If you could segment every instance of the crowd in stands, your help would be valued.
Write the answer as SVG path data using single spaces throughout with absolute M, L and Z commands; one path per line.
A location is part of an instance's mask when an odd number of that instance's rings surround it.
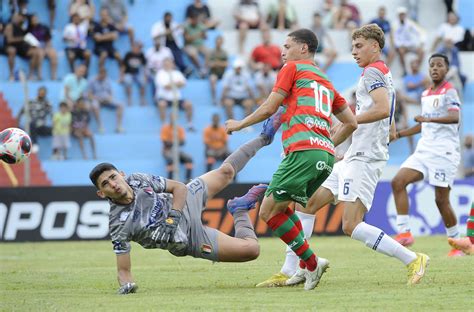
M 409 103 L 419 103 L 420 94 L 429 83 L 428 75 L 420 72 L 420 65 L 425 59 L 426 53 L 439 52 L 446 54 L 451 62 L 450 79 L 461 91 L 466 80 L 459 60 L 459 51 L 473 51 L 472 33 L 461 26 L 451 0 L 446 0 L 446 22 L 440 26 L 432 46 L 426 46 L 426 32 L 417 22 L 418 2 L 405 0 L 407 7 L 398 7 L 394 21 L 387 18 L 387 10 L 382 4 L 373 12 L 360 12 L 356 1 L 342 0 L 322 0 L 322 7 L 315 7 L 312 21 L 300 21 L 290 0 L 274 0 L 268 8 L 262 8 L 256 0 L 237 0 L 232 10 L 238 35 L 237 43 L 239 55 L 231 56 L 224 48 L 224 37 L 216 36 L 212 50 L 206 43 L 209 30 L 219 30 L 221 21 L 213 16 L 209 7 L 200 0 L 189 0 L 184 23 L 176 23 L 169 11 L 151 27 L 148 44 L 135 40 L 135 28 L 129 23 L 125 0 L 71 0 L 69 6 L 70 21 L 61 32 L 65 47 L 64 56 L 69 63 L 70 73 L 63 77 L 57 76 L 58 52 L 51 42 L 56 12 L 55 0 L 45 1 L 49 12 L 49 25 L 40 23 L 38 16 L 28 10 L 28 0 L 10 1 L 11 15 L 9 20 L 0 22 L 0 52 L 8 58 L 9 75 L 0 79 L 17 80 L 15 68 L 16 55 L 29 62 L 28 79 L 41 80 L 45 78 L 41 71 L 43 60 L 49 60 L 51 80 L 62 79 L 64 88 L 59 111 L 55 113 L 47 99 L 47 90 L 43 87 L 39 89 L 37 98 L 30 101 L 30 130 L 35 152 L 38 148 L 38 136 L 53 136 L 53 159 L 67 159 L 70 135 L 78 139 L 83 159 L 87 158 L 83 141 L 90 139 L 93 159 L 97 157 L 95 150 L 94 135 L 89 126 L 92 116 L 96 119 L 99 133 L 104 133 L 107 126 L 102 123 L 100 111 L 104 106 L 116 110 L 115 133 L 126 132 L 122 125 L 126 105 L 133 106 L 132 89 L 138 87 L 141 106 L 149 105 L 146 99 L 147 85 L 151 85 L 162 128 L 163 153 L 170 175 L 173 167 L 170 144 L 172 119 L 168 119 L 167 109 L 175 102 L 185 113 L 187 122 L 186 129 L 179 126 L 179 144 L 184 144 L 185 132 L 204 128 L 193 124 L 193 102 L 181 95 L 188 78 L 209 80 L 213 104 L 221 108 L 228 118 L 233 118 L 235 105 L 242 106 L 246 115 L 252 112 L 270 93 L 278 71 L 282 65 L 279 43 L 272 43 L 271 30 L 291 30 L 301 27 L 311 28 L 320 40 L 317 52 L 317 60 L 323 71 L 328 71 L 338 56 L 331 30 L 351 31 L 365 23 L 376 23 L 386 33 L 386 45 L 383 51 L 389 66 L 398 58 L 402 69 L 403 89 L 398 90 L 398 106 L 396 117 L 402 127 L 408 124 L 405 105 Z M 204 141 L 206 145 L 207 170 L 228 154 L 227 140 L 218 115 L 214 115 L 210 126 L 204 130 Z M 118 102 L 112 91 L 111 81 L 107 76 L 106 59 L 114 59 L 120 69 L 119 82 L 124 86 L 126 103 Z M 261 42 L 250 51 L 244 49 L 249 29 L 261 32 Z M 118 36 L 129 36 L 130 50 L 122 56 L 115 47 Z M 193 165 L 191 156 L 181 152 L 180 159 L 190 177 Z M 98 58 L 98 76 L 89 77 L 91 57 Z M 223 88 L 219 98 L 218 84 Z M 98 9 L 99 20 L 94 20 Z M 101 3 L 97 9 L 93 3 Z M 144 51 L 144 45 L 151 47 Z

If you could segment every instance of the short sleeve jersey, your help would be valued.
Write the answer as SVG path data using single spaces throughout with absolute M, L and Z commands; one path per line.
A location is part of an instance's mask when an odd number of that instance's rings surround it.
M 389 157 L 388 152 L 389 136 L 390 126 L 394 117 L 396 99 L 391 72 L 383 61 L 377 61 L 364 68 L 362 75 L 359 80 L 356 93 L 356 115 L 359 115 L 369 110 L 374 104 L 373 100 L 370 93 L 379 88 L 386 88 L 389 96 L 390 110 L 390 117 L 370 123 L 363 124 L 359 124 L 357 130 L 355 130 L 352 136 L 352 143 L 344 157 L 349 160 L 354 159 L 373 161 L 379 161 L 388 160 Z
M 274 92 L 283 91 L 286 95 L 283 102 L 284 112 L 282 116 L 282 140 L 284 151 L 286 155 L 294 151 L 318 149 L 324 150 L 334 155 L 334 145 L 330 137 L 331 117 L 333 110 L 337 110 L 346 103 L 345 99 L 335 90 L 332 84 L 324 73 L 310 60 L 300 60 L 298 61 L 288 61 L 282 68 L 277 76 L 277 80 L 272 90 Z

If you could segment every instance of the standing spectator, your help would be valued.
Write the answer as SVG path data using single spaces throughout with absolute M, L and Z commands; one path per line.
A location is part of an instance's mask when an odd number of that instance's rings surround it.
M 473 146 L 474 136 L 471 134 L 467 134 L 464 139 L 463 163 L 464 178 L 474 177 L 474 150 Z
M 4 24 L 0 16 L 0 55 L 2 55 L 6 54 L 5 47 L 4 27 Z
M 28 107 L 29 111 L 29 134 L 33 145 L 32 148 L 32 152 L 34 153 L 38 152 L 39 148 L 38 141 L 38 136 L 51 136 L 52 132 L 52 128 L 49 124 L 52 116 L 52 107 L 50 103 L 47 98 L 47 89 L 44 87 L 40 87 L 37 94 L 37 98 L 29 101 Z M 25 107 L 22 107 L 17 118 L 17 124 L 20 125 L 21 118 L 25 111 Z
M 213 104 L 217 106 L 216 93 L 216 89 L 217 81 L 222 78 L 228 65 L 228 55 L 226 51 L 222 48 L 223 44 L 223 36 L 217 36 L 215 42 L 215 49 L 211 51 L 209 59 L 209 64 L 210 74 L 209 78 L 211 89 L 211 93 Z
M 155 77 L 158 71 L 163 68 L 163 64 L 165 59 L 169 58 L 173 59 L 173 55 L 171 50 L 167 47 L 162 45 L 160 36 L 158 36 L 153 38 L 154 46 L 147 50 L 145 54 L 147 69 L 149 77 Z
M 407 53 L 412 52 L 416 53 L 419 61 L 422 62 L 424 56 L 422 34 L 415 22 L 407 18 L 407 9 L 404 7 L 399 7 L 397 10 L 399 20 L 398 18 L 395 28 L 394 35 L 394 39 L 395 47 L 398 53 L 400 58 L 400 62 L 403 70 L 403 75 L 405 76 L 407 72 L 405 58 Z
M 49 28 L 45 25 L 40 23 L 37 15 L 33 14 L 30 19 L 29 25 L 27 31 L 33 35 L 39 42 L 39 46 L 37 48 L 40 55 L 39 58 L 39 63 L 38 65 L 39 69 L 38 73 L 38 77 L 41 81 L 41 75 L 42 62 L 45 57 L 49 59 L 50 65 L 50 74 L 52 80 L 56 80 L 57 68 L 57 64 L 58 60 L 56 51 L 52 45 L 51 40 L 51 32 Z
M 430 82 L 428 76 L 420 72 L 420 61 L 417 59 L 415 59 L 410 62 L 411 74 L 408 74 L 403 77 L 403 82 L 405 90 L 405 94 L 410 98 L 418 102 L 420 101 L 423 91 L 429 87 Z
M 113 24 L 111 24 L 110 18 L 107 10 L 101 8 L 100 13 L 100 21 L 94 25 L 93 30 L 93 37 L 95 44 L 94 52 L 99 58 L 99 67 L 104 67 L 106 57 L 113 58 L 118 62 L 119 69 L 121 65 L 121 61 L 120 54 L 115 50 L 114 46 L 114 42 L 117 38 L 118 34 L 117 30 Z
M 54 27 L 54 23 L 56 11 L 56 0 L 46 0 L 49 13 L 49 26 L 52 30 Z
M 324 0 L 323 3 L 320 8 L 317 12 L 321 12 L 322 21 L 322 25 L 326 28 L 329 29 L 333 29 L 334 27 L 335 21 L 335 17 L 338 12 L 338 9 L 334 3 L 334 0 Z
M 387 57 L 386 62 L 389 67 L 392 62 L 395 56 L 395 52 L 394 48 L 395 46 L 394 41 L 393 34 L 390 22 L 386 19 L 386 8 L 382 5 L 378 10 L 378 17 L 373 19 L 370 23 L 377 24 L 383 31 L 385 35 L 385 45 L 382 50 L 383 54 Z
M 325 73 L 337 57 L 337 52 L 334 44 L 331 37 L 322 23 L 322 19 L 320 13 L 315 13 L 313 16 L 313 24 L 311 30 L 316 34 L 319 43 L 316 51 L 316 55 L 322 53 L 326 57 L 326 61 L 322 69 Z M 325 43 L 329 43 L 329 47 L 326 46 Z
M 459 24 L 459 19 L 455 12 L 449 12 L 448 15 L 447 22 L 440 25 L 437 32 L 437 36 L 433 44 L 432 48 L 432 52 L 436 51 L 439 44 L 442 43 L 444 44 L 447 40 L 451 42 L 459 49 L 464 39 L 465 31 L 464 27 Z
M 346 0 L 340 0 L 340 4 L 339 8 L 334 17 L 335 22 L 334 27 L 337 29 L 345 29 L 352 30 L 360 26 L 361 21 L 360 14 L 358 9 L 355 5 L 350 3 Z
M 144 55 L 142 51 L 142 43 L 137 41 L 132 44 L 132 50 L 125 55 L 122 66 L 121 72 L 121 76 L 120 80 L 124 83 L 125 88 L 127 97 L 127 103 L 130 107 L 132 104 L 131 98 L 132 92 L 132 86 L 134 81 L 139 87 L 140 101 L 142 106 L 146 105 L 145 98 L 146 72 L 146 60 Z
M 219 114 L 215 113 L 212 116 L 212 124 L 204 129 L 203 134 L 204 143 L 206 147 L 205 151 L 206 161 L 206 171 L 211 171 L 214 164 L 218 161 L 222 161 L 227 158 L 230 154 L 227 144 L 228 142 L 228 136 L 226 132 L 225 127 L 220 124 L 220 118 Z
M 30 45 L 25 40 L 26 31 L 22 27 L 25 18 L 19 14 L 14 14 L 10 23 L 6 25 L 4 32 L 6 52 L 8 57 L 9 75 L 9 80 L 14 81 L 15 57 L 16 55 L 29 60 L 29 72 L 28 77 L 30 80 L 33 76 L 35 71 L 39 74 L 40 73 L 39 62 L 40 54 L 39 49 Z
M 128 22 L 127 10 L 123 0 L 102 0 L 101 9 L 105 9 L 110 17 L 112 23 L 117 30 L 121 34 L 128 34 L 130 42 L 130 46 L 132 46 L 134 39 L 134 30 Z
M 447 56 L 449 61 L 449 69 L 447 74 L 446 79 L 454 85 L 459 94 L 461 99 L 462 99 L 464 85 L 467 79 L 467 77 L 460 71 L 462 67 L 460 63 L 459 50 L 454 44 L 452 40 L 446 40 L 442 48 L 438 50 L 438 52 Z
M 287 0 L 276 0 L 276 3 L 274 2 L 271 3 L 268 10 L 267 21 L 268 25 L 273 28 L 279 30 L 290 29 L 294 29 L 298 27 L 298 23 L 297 14 L 295 9 L 293 5 L 289 4 Z
M 88 85 L 89 98 L 92 104 L 92 110 L 96 118 L 99 128 L 99 132 L 102 133 L 105 131 L 100 116 L 100 108 L 103 107 L 111 108 L 116 110 L 116 132 L 119 133 L 125 132 L 122 127 L 123 111 L 123 105 L 117 102 L 113 95 L 111 82 L 107 77 L 107 73 L 105 67 L 100 67 L 97 77 L 91 80 Z
M 175 123 L 174 118 L 170 115 L 170 123 L 162 126 L 160 137 L 163 144 L 163 156 L 165 160 L 166 164 L 166 168 L 168 175 L 168 179 L 173 178 L 174 165 L 173 160 L 173 127 Z M 186 181 L 190 181 L 192 176 L 193 162 L 192 157 L 179 149 L 179 162 L 185 166 L 186 172 Z M 185 131 L 181 126 L 177 125 L 178 131 L 178 135 L 179 145 L 181 146 L 185 144 Z
M 194 128 L 192 124 L 193 112 L 192 103 L 188 100 L 183 99 L 180 89 L 184 87 L 186 83 L 186 79 L 182 73 L 175 69 L 174 63 L 171 58 L 164 59 L 163 69 L 159 70 L 155 78 L 155 85 L 157 86 L 156 99 L 160 114 L 160 119 L 163 123 L 165 121 L 166 111 L 167 107 L 171 107 L 174 101 L 178 101 L 179 108 L 185 111 L 188 124 L 188 131 L 194 131 Z
M 281 50 L 278 45 L 272 44 L 271 39 L 271 34 L 269 29 L 262 29 L 261 33 L 262 37 L 262 43 L 254 48 L 251 55 L 250 64 L 253 71 L 257 70 L 263 67 L 263 64 L 268 64 L 275 70 L 279 69 L 282 65 L 281 60 Z
M 185 26 L 184 31 L 184 35 L 185 45 L 184 50 L 189 57 L 191 61 L 194 65 L 199 71 L 201 77 L 205 77 L 207 73 L 207 69 L 209 54 L 209 50 L 205 44 L 205 40 L 207 37 L 206 32 L 206 28 L 203 24 L 199 22 L 198 15 L 194 14 L 190 16 L 189 21 Z M 203 56 L 206 62 L 201 66 L 199 56 Z
M 90 118 L 90 113 L 84 98 L 80 97 L 78 100 L 72 112 L 72 133 L 74 137 L 78 139 L 80 147 L 81 152 L 83 159 L 87 159 L 87 157 L 84 146 L 84 138 L 89 138 L 91 146 L 92 154 L 93 159 L 96 159 L 96 154 L 95 143 L 93 135 L 89 128 Z
M 54 114 L 53 119 L 53 127 L 52 131 L 53 137 L 53 159 L 59 160 L 63 160 L 67 159 L 67 152 L 70 146 L 70 134 L 72 118 L 69 106 L 66 102 L 61 102 L 59 106 L 60 110 Z
M 255 84 L 259 93 L 257 99 L 257 104 L 261 104 L 269 96 L 276 81 L 277 74 L 271 67 L 269 64 L 265 64 L 262 69 L 255 73 Z
M 233 15 L 236 22 L 236 27 L 239 31 L 238 47 L 240 55 L 244 54 L 244 46 L 247 33 L 249 29 L 257 29 L 261 27 L 262 18 L 260 10 L 258 5 L 256 1 L 250 0 L 241 0 L 234 9 Z
M 197 14 L 200 22 L 201 23 L 205 25 L 207 29 L 215 29 L 219 22 L 218 20 L 215 20 L 211 18 L 211 14 L 209 9 L 207 5 L 202 3 L 202 0 L 194 0 L 193 3 L 188 6 L 186 10 L 186 19 L 190 19 L 191 17 L 192 16 Z
M 247 72 L 243 71 L 244 63 L 241 59 L 236 59 L 233 64 L 233 69 L 226 71 L 223 77 L 222 85 L 223 89 L 221 102 L 225 108 L 228 119 L 234 119 L 233 109 L 234 105 L 239 105 L 243 106 L 246 116 L 250 114 L 255 103 L 254 99 L 255 99 L 250 82 L 251 78 Z
M 73 14 L 71 18 L 71 23 L 67 24 L 64 29 L 63 34 L 63 38 L 65 42 L 67 47 L 65 48 L 66 54 L 70 68 L 71 72 L 74 71 L 74 63 L 76 59 L 83 59 L 86 67 L 86 73 L 89 66 L 91 54 L 87 47 L 88 28 L 86 22 L 82 22 L 80 16 L 77 14 Z
M 63 80 L 64 89 L 63 93 L 62 100 L 69 104 L 72 109 L 76 102 L 80 97 L 84 97 L 86 94 L 88 84 L 86 78 L 85 80 L 86 67 L 84 64 L 80 64 L 75 67 L 74 73 L 71 73 L 65 76 Z
M 93 19 L 95 15 L 95 7 L 93 2 L 95 2 L 92 0 L 73 0 L 70 2 L 69 11 L 70 18 L 71 17 L 75 14 L 79 15 L 80 19 L 85 23 L 87 27 L 85 28 L 89 28 L 89 26 L 93 20 Z

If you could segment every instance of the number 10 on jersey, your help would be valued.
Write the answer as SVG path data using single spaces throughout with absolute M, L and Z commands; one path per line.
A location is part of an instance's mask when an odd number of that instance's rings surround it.
M 331 93 L 329 89 L 322 85 L 317 83 L 316 81 L 313 81 L 310 85 L 314 92 L 315 102 L 315 108 L 316 112 L 321 113 L 326 117 L 330 117 L 331 113 L 331 106 L 332 102 L 331 97 Z M 323 101 L 323 97 L 325 97 L 325 101 Z

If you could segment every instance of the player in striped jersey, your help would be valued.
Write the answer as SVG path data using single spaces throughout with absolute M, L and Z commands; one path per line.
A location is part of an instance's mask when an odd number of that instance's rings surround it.
M 357 127 L 355 119 L 344 98 L 336 91 L 327 77 L 314 63 L 314 57 L 318 44 L 318 40 L 314 33 L 306 29 L 300 29 L 289 34 L 285 41 L 282 51 L 282 58 L 285 63 L 279 73 L 271 94 L 263 104 L 253 113 L 241 121 L 231 120 L 226 121 L 227 132 L 231 133 L 260 122 L 275 113 L 281 105 L 283 106 L 282 125 L 283 132 L 282 137 L 285 157 L 273 177 L 260 208 L 260 216 L 268 225 L 299 257 L 301 271 L 305 276 L 305 289 L 310 290 L 317 286 L 322 275 L 329 265 L 328 260 L 316 257 L 304 236 L 301 223 L 298 217 L 287 205 L 293 200 L 304 207 L 315 201 L 314 192 L 331 173 L 334 162 L 334 146 L 344 141 Z M 332 112 L 342 123 L 331 140 L 330 131 Z
M 415 242 L 410 232 L 409 221 L 409 206 L 406 188 L 409 184 L 425 179 L 435 188 L 435 201 L 444 222 L 446 229 L 449 238 L 459 238 L 460 234 L 457 225 L 457 218 L 449 200 L 450 190 L 455 178 L 460 160 L 459 122 L 460 118 L 460 100 L 456 90 L 450 83 L 445 80 L 449 67 L 448 58 L 442 54 L 433 54 L 429 60 L 429 72 L 433 85 L 422 93 L 421 102 L 422 114 L 414 119 L 419 123 L 411 128 L 402 130 L 397 133 L 397 138 L 410 136 L 421 132 L 421 136 L 414 153 L 402 165 L 400 170 L 392 181 L 392 185 L 397 212 L 397 223 L 399 234 L 395 237 L 402 245 L 409 246 Z M 461 256 L 465 254 L 455 248 L 449 252 L 447 256 Z

